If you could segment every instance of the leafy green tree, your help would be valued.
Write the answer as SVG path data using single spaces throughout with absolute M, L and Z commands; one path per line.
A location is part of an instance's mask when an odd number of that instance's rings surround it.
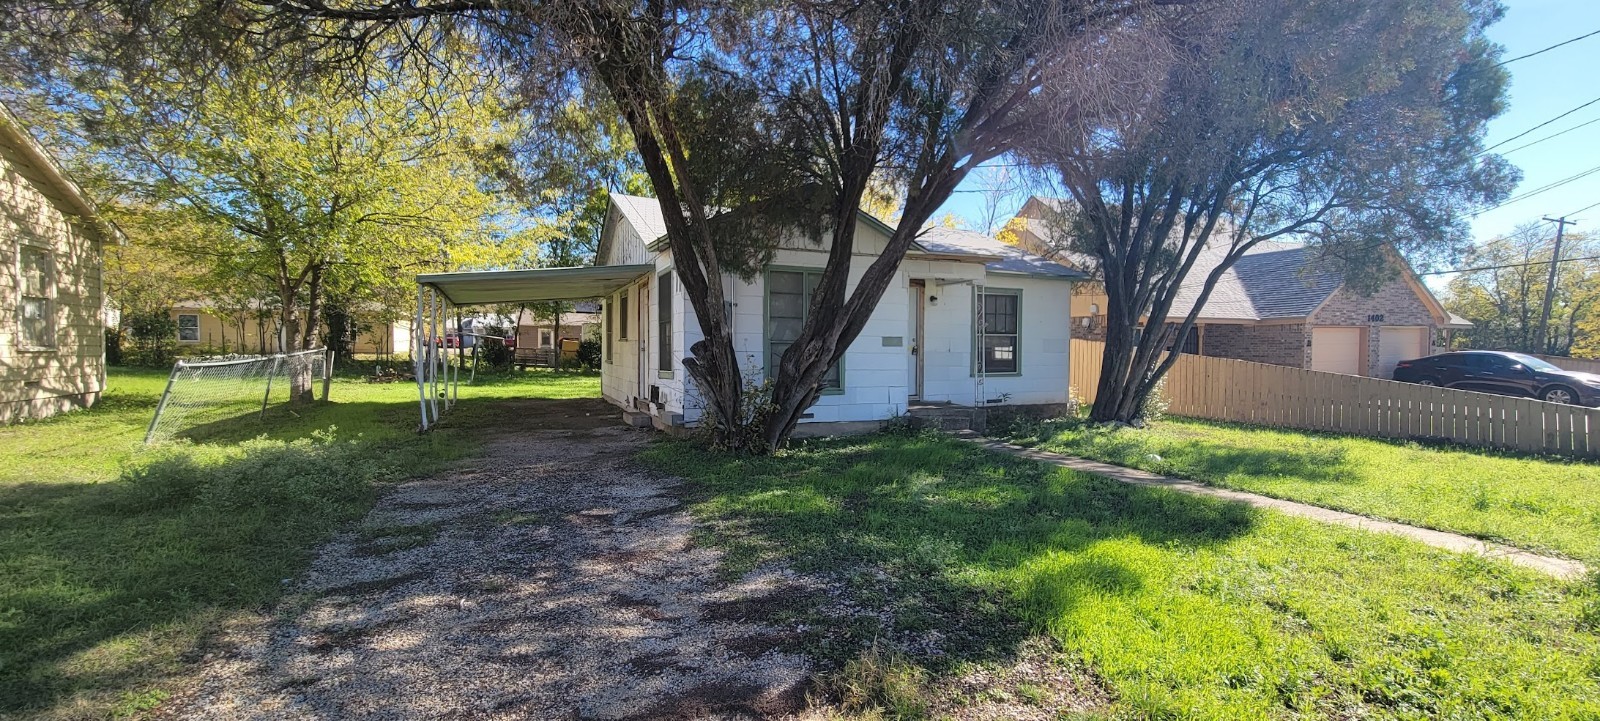
M 516 79 L 531 117 L 548 117 L 550 108 L 603 97 L 618 110 L 663 214 L 677 278 L 694 307 L 703 339 L 692 346 L 684 365 L 717 422 L 718 441 L 727 446 L 763 450 L 781 446 L 824 387 L 824 376 L 861 332 L 919 232 L 971 170 L 1064 118 L 1096 109 L 1107 95 L 1142 96 L 1112 70 L 1141 60 L 1142 17 L 1183 0 L 1004 0 L 980 3 L 937 3 L 897 0 L 729 3 L 584 0 L 556 3 L 501 3 L 455 0 L 403 3 L 363 0 L 333 4 L 293 0 L 220 6 L 183 0 L 48 0 L 19 18 L 6 39 L 33 47 L 29 60 L 69 57 L 82 46 L 134 67 L 144 55 L 281 61 L 293 47 L 314 59 L 346 59 L 394 37 L 396 45 L 454 67 L 457 62 Z M 754 275 L 782 239 L 798 237 L 828 242 L 828 258 L 800 335 L 777 362 L 771 400 L 745 409 L 742 375 L 724 308 L 726 277 Z M 861 273 L 852 274 L 857 213 L 870 189 L 885 179 L 903 191 L 904 203 L 889 243 Z
M 1107 329 L 1102 371 L 1091 419 L 1132 422 L 1176 358 L 1184 338 L 1221 277 L 1250 249 L 1269 239 L 1299 239 L 1319 247 L 1325 262 L 1344 269 L 1352 288 L 1371 288 L 1395 273 L 1388 247 L 1421 258 L 1456 252 L 1469 241 L 1465 212 L 1504 197 L 1516 174 L 1500 157 L 1482 153 L 1485 124 L 1503 108 L 1505 72 L 1495 64 L 1498 50 L 1482 33 L 1501 14 L 1498 4 L 1476 0 L 1422 3 L 1405 0 L 1229 0 L 1179 9 L 1168 15 L 1143 71 L 1155 73 L 1158 88 L 1132 112 L 1061 123 L 1031 155 L 1048 166 L 1072 201 L 1056 220 L 1072 249 L 1097 257 L 1107 296 Z M 1171 315 L 1187 280 L 1199 273 L 1198 301 L 1184 314 Z M 1215 266 L 1196 265 L 1206 253 L 1215 254 Z
M 1600 315 L 1600 263 L 1589 259 L 1597 253 L 1596 244 L 1584 233 L 1570 233 L 1564 241 L 1563 262 L 1559 265 L 1551 318 L 1546 337 L 1539 337 L 1538 322 L 1546 292 L 1553 241 L 1548 227 L 1534 222 L 1475 247 L 1462 262 L 1462 267 L 1475 269 L 1455 276 L 1448 285 L 1445 307 L 1473 323 L 1473 327 L 1458 334 L 1466 346 L 1472 348 L 1566 355 L 1574 352 L 1587 353 L 1600 349 L 1594 339 Z

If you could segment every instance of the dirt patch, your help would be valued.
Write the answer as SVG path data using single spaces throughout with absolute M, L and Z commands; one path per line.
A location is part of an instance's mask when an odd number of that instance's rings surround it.
M 884 586 L 853 599 L 843 570 L 831 577 L 808 576 L 774 565 L 731 580 L 720 577 L 721 551 L 691 541 L 695 527 L 675 480 L 644 471 L 630 460 L 651 434 L 619 426 L 615 409 L 597 402 L 533 401 L 508 402 L 483 454 L 449 473 L 401 484 L 382 498 L 362 524 L 322 547 L 308 572 L 288 583 L 284 602 L 253 620 L 230 623 L 212 645 L 193 683 L 158 709 L 157 717 L 248 721 L 332 719 L 831 719 L 865 710 L 817 685 L 814 673 L 837 674 L 803 655 L 806 650 L 846 648 L 876 638 L 917 664 L 960 648 L 962 634 L 993 635 L 994 619 L 951 610 L 915 632 L 893 632 L 898 598 L 883 572 L 872 573 Z M 1109 696 L 1093 675 L 1061 659 L 1055 648 L 1006 646 L 1017 654 L 939 675 L 923 673 L 914 692 L 932 719 L 1043 719 L 1104 708 Z
M 465 462 L 457 472 L 401 484 L 378 503 L 361 527 L 340 535 L 321 549 L 311 568 L 288 589 L 297 601 L 225 632 L 191 686 L 164 705 L 160 714 L 177 719 L 511 719 L 748 718 L 790 714 L 800 709 L 812 670 L 806 658 L 777 650 L 753 654 L 750 639 L 777 638 L 793 629 L 769 625 L 759 613 L 793 578 L 761 573 L 724 585 L 716 577 L 721 554 L 689 543 L 694 524 L 669 480 L 635 467 L 629 459 L 650 434 L 619 426 L 615 408 L 592 402 L 515 401 L 502 411 L 515 427 L 490 440 L 482 457 Z M 568 430 L 526 430 L 547 425 Z

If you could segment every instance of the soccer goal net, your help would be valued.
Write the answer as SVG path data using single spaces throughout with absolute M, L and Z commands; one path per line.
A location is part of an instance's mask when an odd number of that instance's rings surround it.
M 174 366 L 145 438 L 147 444 L 172 437 L 178 433 L 211 424 L 219 424 L 245 419 L 265 419 L 273 406 L 289 402 L 297 395 L 310 401 L 319 391 L 325 401 L 329 368 L 324 349 L 314 349 L 286 354 L 178 361 Z

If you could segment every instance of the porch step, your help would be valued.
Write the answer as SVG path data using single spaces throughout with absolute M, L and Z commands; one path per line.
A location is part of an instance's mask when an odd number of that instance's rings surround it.
M 931 428 L 949 432 L 972 431 L 983 432 L 985 415 L 982 409 L 948 403 L 919 403 L 911 405 L 908 409 L 908 414 L 918 427 Z
M 645 412 L 632 410 L 622 410 L 622 416 L 623 422 L 629 426 L 637 428 L 648 428 L 652 426 L 653 422 L 651 414 Z

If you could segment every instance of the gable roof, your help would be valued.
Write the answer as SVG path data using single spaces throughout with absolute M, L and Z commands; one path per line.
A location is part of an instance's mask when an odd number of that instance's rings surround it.
M 1199 317 L 1214 320 L 1264 320 L 1307 317 L 1326 301 L 1344 284 L 1342 274 L 1325 263 L 1321 263 L 1312 249 L 1302 245 L 1268 241 L 1253 247 L 1220 277 Z M 1205 280 L 1226 255 L 1225 249 L 1206 248 L 1202 252 L 1178 293 L 1169 315 L 1186 315 L 1198 299 Z
M 1309 317 L 1345 284 L 1342 272 L 1320 259 L 1320 251 L 1302 244 L 1265 240 L 1252 248 L 1219 278 L 1198 318 L 1202 320 L 1258 321 Z M 1206 279 L 1226 255 L 1226 248 L 1204 248 L 1174 299 L 1169 317 L 1186 315 L 1197 301 Z M 1034 234 L 1041 242 L 1056 248 L 1050 223 L 1042 218 L 1049 212 L 1060 212 L 1071 200 L 1032 195 L 1015 217 L 1022 230 Z M 1449 314 L 1398 254 L 1387 249 L 1390 259 L 1399 264 L 1404 279 L 1439 323 L 1463 328 L 1465 321 Z M 1091 271 L 1099 261 L 1092 255 L 1061 250 L 1062 257 L 1078 268 Z
M 974 231 L 935 226 L 924 230 L 917 237 L 917 244 L 928 252 L 947 255 L 987 256 L 1000 258 L 985 264 L 986 269 L 990 272 L 1039 276 L 1068 279 L 1084 279 L 1089 276 L 1081 271 L 1030 253 Z
M 119 229 L 101 217 L 96 207 L 87 197 L 77 183 L 71 180 L 49 154 L 23 126 L 20 120 L 4 105 L 0 103 L 0 144 L 14 148 L 23 161 L 33 168 L 53 192 L 49 197 L 64 203 L 67 207 L 60 210 L 80 217 L 83 222 L 97 231 L 104 240 L 122 241 L 123 236 Z
M 985 263 L 987 269 L 992 272 L 1070 279 L 1088 278 L 1083 272 L 1027 252 L 976 232 L 942 227 L 934 227 L 922 231 L 915 240 L 911 254 L 942 256 Z M 649 249 L 654 249 L 667 232 L 656 198 L 611 193 L 611 202 L 618 214 L 636 230 Z M 892 234 L 894 229 L 865 211 L 858 211 L 858 218 L 886 234 Z M 607 232 L 600 248 L 602 261 L 608 249 L 608 240 L 612 234 Z

